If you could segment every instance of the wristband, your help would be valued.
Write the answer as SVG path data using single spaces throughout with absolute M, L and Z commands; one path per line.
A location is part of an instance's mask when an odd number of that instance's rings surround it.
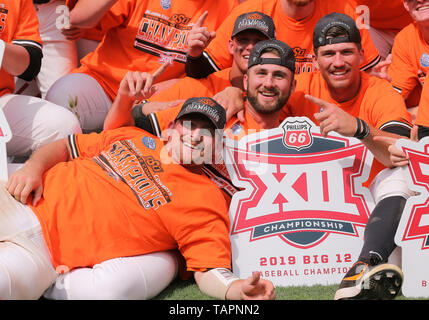
M 370 132 L 370 129 L 368 124 L 364 121 L 356 117 L 357 125 L 357 129 L 353 137 L 362 140 L 368 136 Z

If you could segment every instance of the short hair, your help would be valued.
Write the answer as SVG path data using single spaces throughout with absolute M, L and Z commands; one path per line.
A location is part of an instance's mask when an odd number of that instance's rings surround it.
M 334 25 L 336 26 L 332 26 L 326 33 L 326 38 L 330 38 L 347 37 L 349 35 L 345 28 L 341 27 L 342 26 Z M 362 47 L 361 43 L 356 43 L 357 46 L 359 51 L 363 48 Z M 318 47 L 314 50 L 316 55 L 317 55 L 318 49 L 320 47 Z

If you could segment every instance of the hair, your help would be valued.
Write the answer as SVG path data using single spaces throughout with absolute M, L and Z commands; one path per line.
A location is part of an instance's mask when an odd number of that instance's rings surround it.
M 342 27 L 340 26 L 332 26 L 326 33 L 326 38 L 332 38 L 345 37 L 349 36 L 348 32 Z M 357 46 L 359 51 L 362 49 L 361 43 L 356 43 Z M 315 48 L 315 54 L 317 55 L 318 48 Z
M 267 53 L 272 53 L 278 56 L 279 57 L 281 57 L 281 54 L 278 49 L 270 47 L 266 48 L 262 51 L 260 55 L 262 56 L 262 54 Z

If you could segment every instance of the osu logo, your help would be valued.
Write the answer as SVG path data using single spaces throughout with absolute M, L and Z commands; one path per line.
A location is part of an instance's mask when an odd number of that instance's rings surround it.
M 173 14 L 175 15 L 171 16 L 170 20 L 175 23 L 178 24 L 187 25 L 190 20 L 190 18 L 189 18 L 183 14 Z
M 260 14 L 254 13 L 255 14 L 248 15 L 247 18 L 249 19 L 256 20 L 260 20 L 262 18 Z
M 210 99 L 201 99 L 200 102 L 207 105 L 214 106 L 213 100 L 212 102 Z
M 293 148 L 297 150 L 300 150 L 311 146 L 313 142 L 313 137 L 310 131 L 311 126 L 308 122 L 304 120 L 305 121 L 299 121 L 285 122 L 282 127 L 284 131 L 283 143 L 286 147 Z
M 3 33 L 6 27 L 6 23 L 8 12 L 8 10 L 4 8 L 0 8 L 0 33 Z

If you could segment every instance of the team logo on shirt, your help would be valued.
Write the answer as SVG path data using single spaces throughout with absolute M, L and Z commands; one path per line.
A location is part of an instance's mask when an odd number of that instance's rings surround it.
M 160 3 L 163 9 L 167 10 L 171 8 L 171 0 L 161 0 Z
M 145 137 L 142 138 L 142 143 L 148 148 L 152 150 L 155 150 L 156 148 L 156 142 L 154 138 L 145 136 Z
M 161 63 L 172 63 L 174 62 L 185 63 L 186 61 L 187 37 L 191 26 L 188 25 L 190 18 L 182 14 L 176 14 L 169 18 L 163 15 L 150 11 L 146 11 L 143 16 L 134 43 L 134 48 L 159 57 Z
M 306 117 L 287 118 L 278 128 L 263 131 L 248 135 L 237 141 L 226 139 L 226 162 L 229 174 L 234 185 L 242 190 L 235 193 L 230 206 L 230 211 L 232 226 L 231 235 L 250 232 L 250 242 L 275 236 L 292 246 L 299 248 L 308 248 L 321 244 L 331 233 L 340 234 L 345 236 L 358 237 L 357 227 L 365 226 L 373 206 L 373 201 L 369 190 L 361 185 L 368 179 L 373 157 L 358 139 L 348 138 L 333 134 L 325 138 L 320 134 L 320 130 Z
M 420 59 L 420 64 L 421 62 L 422 67 L 426 68 L 429 67 L 429 54 L 425 53 L 423 53 Z

